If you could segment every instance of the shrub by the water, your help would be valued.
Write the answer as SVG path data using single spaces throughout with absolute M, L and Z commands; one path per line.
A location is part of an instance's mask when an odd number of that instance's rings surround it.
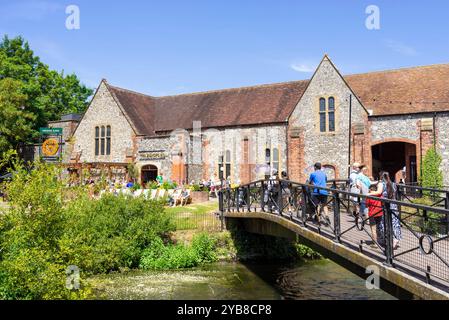
M 162 270 L 163 269 L 172 269 L 189 268 L 216 261 L 217 257 L 215 252 L 216 246 L 216 241 L 203 233 L 195 236 L 189 246 L 182 244 L 166 244 L 159 238 L 155 238 L 147 249 L 143 253 L 140 263 L 140 267 L 144 269 Z
M 89 273 L 102 273 L 116 270 L 121 267 L 137 267 L 140 260 L 141 253 L 155 238 L 166 237 L 169 231 L 174 231 L 174 226 L 169 217 L 164 212 L 162 203 L 146 200 L 142 197 L 115 196 L 107 193 L 100 200 L 92 200 L 84 196 L 67 205 L 66 230 L 59 241 L 62 257 Z
M 36 163 L 34 168 L 29 171 L 19 164 L 15 164 L 13 180 L 7 185 L 7 191 L 10 201 L 10 208 L 0 214 L 0 299 L 68 299 L 85 298 L 90 295 L 90 290 L 83 281 L 88 274 L 108 272 L 124 267 L 137 267 L 143 251 L 149 244 L 167 237 L 169 232 L 175 228 L 169 217 L 164 212 L 162 203 L 138 198 L 121 196 L 105 195 L 99 200 L 90 199 L 86 187 L 68 187 L 61 175 L 61 170 L 54 166 L 40 163 Z M 66 271 L 69 265 L 75 265 L 80 269 L 81 289 L 72 291 L 66 288 L 67 275 Z

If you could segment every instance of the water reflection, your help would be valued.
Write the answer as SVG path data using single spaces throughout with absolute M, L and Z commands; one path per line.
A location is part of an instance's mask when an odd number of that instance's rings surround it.
M 186 299 L 190 300 L 203 299 L 242 299 L 385 299 L 393 299 L 393 297 L 381 290 L 367 290 L 363 280 L 345 269 L 328 260 L 317 261 L 290 265 L 249 264 L 245 265 L 238 263 L 218 263 L 194 269 L 173 271 L 136 271 L 98 276 L 89 279 L 94 285 L 98 299 Z

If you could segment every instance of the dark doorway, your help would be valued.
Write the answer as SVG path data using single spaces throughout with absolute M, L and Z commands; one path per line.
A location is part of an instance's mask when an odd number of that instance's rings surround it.
M 391 179 L 398 183 L 402 179 L 407 183 L 413 183 L 417 181 L 416 145 L 404 142 L 388 142 L 372 146 L 372 156 L 373 174 L 375 179 L 378 179 L 380 171 L 385 171 L 389 172 Z
M 147 166 L 143 166 L 141 170 L 141 179 L 142 183 L 147 183 L 153 181 L 155 181 L 158 174 L 158 169 L 156 166 L 152 165 L 145 165 Z

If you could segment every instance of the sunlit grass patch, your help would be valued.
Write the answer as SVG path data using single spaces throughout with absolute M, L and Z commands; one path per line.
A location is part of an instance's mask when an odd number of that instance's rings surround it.
M 220 222 L 215 214 L 218 210 L 218 202 L 208 202 L 188 205 L 186 206 L 172 207 L 166 208 L 166 213 L 171 216 L 177 230 L 190 230 L 194 229 L 205 230 L 216 229 L 220 224 Z

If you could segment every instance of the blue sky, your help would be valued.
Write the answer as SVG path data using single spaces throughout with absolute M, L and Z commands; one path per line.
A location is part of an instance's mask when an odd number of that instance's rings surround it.
M 63 1 L 41 0 L 0 0 L 0 34 L 21 35 L 29 41 L 36 54 L 53 69 L 76 73 L 87 86 L 96 87 L 102 78 L 106 78 L 111 84 L 157 96 L 304 79 L 309 78 L 326 52 L 343 74 L 357 73 L 411 66 L 449 62 L 449 0 L 405 1 L 320 0 L 308 1 L 223 0 L 145 1 L 130 0 L 126 1 L 81 0 Z M 80 30 L 66 30 L 65 23 L 67 16 L 65 9 L 72 3 L 80 8 Z M 380 8 L 380 30 L 369 30 L 365 27 L 366 9 L 371 4 Z

